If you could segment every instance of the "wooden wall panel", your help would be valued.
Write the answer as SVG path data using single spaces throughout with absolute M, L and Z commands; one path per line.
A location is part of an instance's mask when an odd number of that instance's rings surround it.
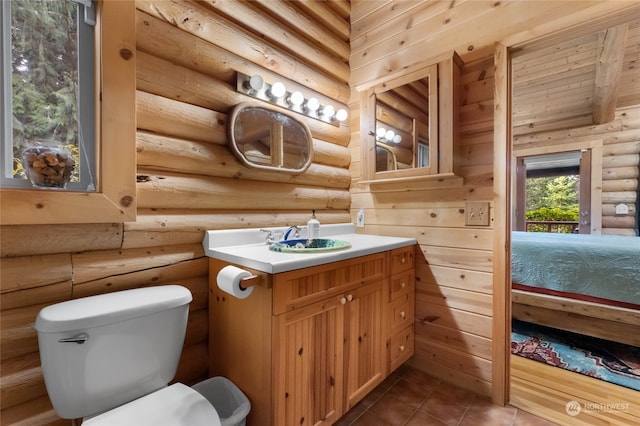
M 51 303 L 108 292 L 155 285 L 178 284 L 187 287 L 193 295 L 183 352 L 175 379 L 190 385 L 208 377 L 208 262 L 201 243 L 206 229 L 304 225 L 314 208 L 321 223 L 342 223 L 350 221 L 349 126 L 336 126 L 304 117 L 313 137 L 314 159 L 308 171 L 297 175 L 251 170 L 240 164 L 227 147 L 227 116 L 236 104 L 251 99 L 235 92 L 236 72 L 262 75 L 269 83 L 280 78 L 289 87 L 341 107 L 349 101 L 349 2 L 344 0 L 328 2 L 208 2 L 140 0 L 136 2 L 137 78 L 137 191 L 141 201 L 136 222 L 110 224 L 3 226 L 0 232 L 0 300 L 1 424 L 69 424 L 57 417 L 50 405 L 41 372 L 34 321 L 40 309 Z
M 136 223 L 126 223 L 122 248 L 147 247 L 160 246 L 170 244 L 182 244 L 201 243 L 204 231 L 217 229 L 286 226 L 303 223 L 308 220 L 308 213 L 291 210 L 270 211 L 264 210 L 249 211 L 237 209 L 211 210 L 199 209 L 188 212 L 178 209 L 166 209 L 162 210 L 146 209 L 140 209 Z M 324 210 L 315 213 L 321 223 L 343 223 L 351 221 L 348 211 L 339 211 Z
M 3 257 L 10 257 L 62 253 L 73 251 L 81 251 L 111 249 L 116 249 L 121 245 L 123 223 L 115 223 L 111 224 L 82 224 L 60 225 L 53 226 L 44 224 L 1 226 L 0 251 Z M 89 234 L 93 238 L 84 238 Z
M 305 66 L 305 55 L 312 50 L 311 46 L 318 48 L 317 40 L 309 40 L 309 47 L 293 54 L 284 50 L 288 42 L 287 38 L 273 38 L 274 35 L 266 36 L 261 25 L 270 21 L 261 13 L 256 13 L 258 17 L 262 16 L 262 21 L 254 21 L 246 26 L 233 23 L 234 18 L 242 22 L 241 16 L 226 16 L 212 12 L 207 6 L 184 0 L 168 2 L 150 0 L 140 1 L 135 3 L 139 10 L 166 22 L 185 32 L 210 43 L 211 47 L 207 47 L 208 55 L 215 57 L 224 49 L 223 57 L 229 52 L 234 52 L 238 61 L 244 62 L 245 68 L 237 67 L 232 63 L 230 68 L 248 74 L 259 69 L 273 76 L 283 76 L 295 83 L 315 91 L 325 98 L 332 98 L 345 104 L 349 99 L 349 89 L 345 82 L 328 76 L 325 72 L 334 73 L 324 69 L 317 69 L 313 64 Z M 301 27 L 305 23 L 301 21 L 281 23 L 286 27 Z M 196 61 L 189 57 L 190 66 L 198 66 Z M 344 76 L 344 66 L 340 74 Z
M 491 57 L 483 60 L 465 64 L 461 71 L 462 101 L 460 119 L 461 138 L 454 164 L 455 172 L 464 178 L 464 185 L 457 187 L 446 187 L 434 185 L 432 189 L 412 189 L 395 192 L 370 193 L 366 184 L 359 184 L 359 175 L 352 170 L 352 216 L 362 207 L 365 211 L 365 232 L 378 234 L 416 237 L 421 249 L 417 259 L 416 304 L 416 352 L 410 364 L 443 379 L 485 395 L 491 395 L 492 383 L 492 256 L 494 233 L 493 227 L 466 227 L 464 219 L 465 200 L 493 201 L 492 167 L 493 161 L 493 62 Z M 359 154 L 357 134 L 353 133 L 351 143 L 352 155 Z M 438 7 L 428 8 L 421 8 L 436 12 Z M 352 168 L 357 163 L 354 157 Z
M 535 413 L 558 424 L 585 425 L 637 425 L 640 421 L 640 405 L 638 405 L 638 391 L 602 381 L 598 379 L 560 369 L 518 356 L 512 355 L 512 367 L 514 371 L 513 386 L 515 390 L 513 403 L 519 408 Z M 579 403 L 581 409 L 578 415 L 569 417 L 566 411 L 567 404 L 571 401 Z
M 638 99 L 640 99 L 640 84 L 638 84 L 637 65 L 640 60 L 640 51 L 637 47 L 640 43 L 640 18 L 628 24 L 628 31 L 624 57 L 625 58 L 621 73 L 619 85 L 626 89 L 618 94 L 617 105 L 620 107 L 624 107 L 637 105 Z
M 368 0 L 352 1 L 352 45 L 364 47 L 353 48 L 351 59 L 351 84 L 359 89 L 369 87 L 387 78 L 396 76 L 423 66 L 428 61 L 452 50 L 457 51 L 466 63 L 492 56 L 495 41 L 505 41 L 508 45 L 532 39 L 557 31 L 565 30 L 572 25 L 590 20 L 606 22 L 619 11 L 629 10 L 629 18 L 637 11 L 633 2 L 616 3 L 596 2 L 586 4 L 569 0 L 539 3 L 535 2 L 503 1 L 499 2 L 466 0 L 453 4 L 439 2 L 416 4 L 412 2 L 394 1 L 375 2 L 372 6 Z M 386 25 L 393 29 L 386 38 L 384 31 L 376 30 Z M 380 32 L 380 39 L 369 44 L 369 37 Z M 414 24 L 414 14 L 418 22 Z
M 287 183 L 343 189 L 348 189 L 351 179 L 348 170 L 343 167 L 336 167 L 315 163 L 311 164 L 304 174 L 281 173 L 277 174 L 272 171 L 257 169 L 249 169 L 237 162 L 233 154 L 224 146 L 219 146 L 203 142 L 196 142 L 139 132 L 137 145 L 138 149 L 138 167 L 152 167 L 157 170 L 200 175 L 252 180 L 264 182 Z

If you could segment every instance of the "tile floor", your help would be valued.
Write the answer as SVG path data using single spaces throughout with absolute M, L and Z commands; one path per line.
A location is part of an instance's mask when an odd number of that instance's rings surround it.
M 550 426 L 555 424 L 510 406 L 504 407 L 492 404 L 489 399 L 443 382 L 420 371 L 403 365 L 336 423 L 335 426 L 503 426 Z

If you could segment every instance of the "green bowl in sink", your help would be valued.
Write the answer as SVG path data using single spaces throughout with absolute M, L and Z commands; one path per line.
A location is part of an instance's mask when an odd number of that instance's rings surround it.
M 277 242 L 270 245 L 269 249 L 273 251 L 288 253 L 320 253 L 351 248 L 351 244 L 346 241 L 342 240 L 319 238 L 314 239 L 296 239 Z

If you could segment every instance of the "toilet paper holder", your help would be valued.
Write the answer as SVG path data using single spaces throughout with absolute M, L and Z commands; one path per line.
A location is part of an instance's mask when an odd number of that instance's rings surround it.
M 262 285 L 263 281 L 263 276 L 258 274 L 255 274 L 245 278 L 240 279 L 240 288 L 241 290 L 245 290 L 249 287 L 257 285 Z

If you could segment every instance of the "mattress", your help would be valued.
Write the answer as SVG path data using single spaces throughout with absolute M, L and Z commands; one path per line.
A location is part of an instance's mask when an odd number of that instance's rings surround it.
M 512 232 L 512 283 L 521 285 L 517 288 L 533 287 L 537 290 L 549 290 L 549 294 L 556 292 L 581 295 L 636 305 L 640 305 L 640 238 L 636 237 L 604 235 Z

